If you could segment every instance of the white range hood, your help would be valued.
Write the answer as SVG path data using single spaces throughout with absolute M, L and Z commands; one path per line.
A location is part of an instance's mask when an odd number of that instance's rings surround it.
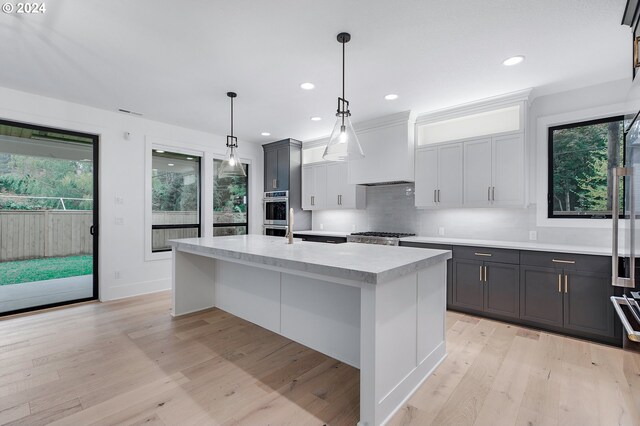
M 348 167 L 349 173 L 348 179 L 350 184 L 379 185 L 409 182 L 414 182 L 414 134 L 415 116 L 409 111 L 382 117 L 364 122 L 354 123 L 355 130 L 365 155 L 365 159 L 349 161 Z

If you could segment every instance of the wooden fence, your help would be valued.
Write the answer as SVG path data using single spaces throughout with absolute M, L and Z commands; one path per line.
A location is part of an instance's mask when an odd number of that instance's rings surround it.
M 74 255 L 92 254 L 93 244 L 93 238 L 89 231 L 93 221 L 93 213 L 89 211 L 24 211 L 0 210 L 0 262 L 6 261 L 48 257 L 60 257 Z

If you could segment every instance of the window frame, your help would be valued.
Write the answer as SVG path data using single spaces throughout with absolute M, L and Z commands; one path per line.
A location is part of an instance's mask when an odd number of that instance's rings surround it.
M 240 158 L 240 163 L 246 166 L 246 174 L 247 200 L 246 204 L 247 208 L 247 218 L 246 222 L 242 223 L 216 223 L 214 219 L 211 233 L 215 233 L 215 229 L 215 228 L 230 227 L 236 227 L 245 226 L 246 230 L 246 235 L 250 234 L 249 225 L 250 220 L 249 216 L 250 208 L 250 163 L 242 161 Z M 216 170 L 215 165 L 215 161 L 224 161 L 224 158 L 214 158 L 212 161 L 212 167 L 214 171 Z M 214 180 L 212 190 L 212 201 L 213 203 L 215 198 L 213 195 L 216 189 L 215 182 L 216 177 L 214 172 Z M 212 209 L 213 217 L 215 217 L 215 207 L 212 203 Z M 215 238 L 215 234 L 213 235 Z
M 578 121 L 552 126 L 548 126 L 547 131 L 547 204 L 547 219 L 593 219 L 597 220 L 604 219 L 611 219 L 613 214 L 566 214 L 560 215 L 554 214 L 553 203 L 553 192 L 554 182 L 553 177 L 554 173 L 553 152 L 553 133 L 558 130 L 568 129 L 618 121 L 622 122 L 622 142 L 623 146 L 622 163 L 625 163 L 626 148 L 625 133 L 625 116 L 620 114 L 594 119 Z M 624 218 L 625 205 L 625 197 L 623 197 L 623 204 L 621 210 L 620 218 Z M 623 179 L 621 189 L 625 194 L 625 183 Z

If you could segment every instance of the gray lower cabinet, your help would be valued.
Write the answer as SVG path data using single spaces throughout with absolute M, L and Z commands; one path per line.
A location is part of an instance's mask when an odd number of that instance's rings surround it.
M 564 295 L 564 327 L 571 330 L 605 336 L 614 336 L 614 310 L 612 305 L 609 301 L 614 290 L 610 283 L 610 275 L 589 273 L 580 271 L 565 271 L 566 286 Z
M 520 318 L 537 323 L 561 327 L 563 324 L 563 308 L 562 277 L 561 272 L 553 268 L 549 268 L 534 266 L 521 266 Z
M 453 258 L 453 292 L 452 306 L 469 309 L 504 316 L 517 318 L 519 314 L 519 271 L 518 265 Z

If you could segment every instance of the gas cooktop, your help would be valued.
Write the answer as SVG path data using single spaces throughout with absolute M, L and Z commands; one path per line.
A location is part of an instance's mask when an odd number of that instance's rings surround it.
M 349 242 L 373 244 L 390 245 L 395 246 L 399 245 L 400 238 L 412 236 L 416 234 L 406 233 L 378 232 L 358 232 L 347 236 L 347 241 Z
M 352 233 L 349 235 L 356 236 L 381 237 L 388 238 L 401 238 L 406 237 L 413 236 L 416 234 L 410 233 L 406 233 L 384 232 L 358 232 L 356 233 Z

